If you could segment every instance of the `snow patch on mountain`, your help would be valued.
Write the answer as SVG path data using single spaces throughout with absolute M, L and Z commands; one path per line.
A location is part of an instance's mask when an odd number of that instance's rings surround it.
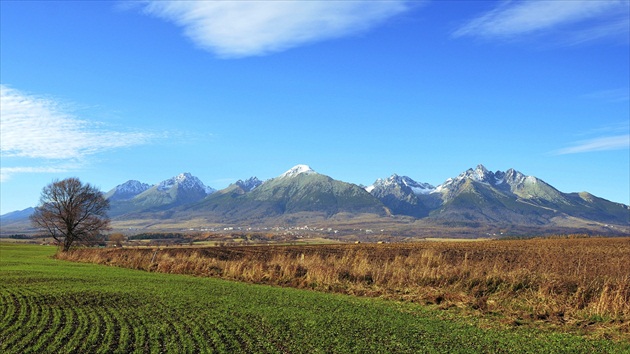
M 486 169 L 483 165 L 479 164 L 475 169 L 469 169 L 463 173 L 458 176 L 458 179 L 463 179 L 468 178 L 481 183 L 490 184 L 495 181 L 495 174 Z
M 398 176 L 397 174 L 393 174 L 393 175 L 386 179 L 377 179 L 374 184 L 365 188 L 366 191 L 370 193 L 377 188 L 384 189 L 393 186 L 405 186 L 410 188 L 414 194 L 418 195 L 430 193 L 436 188 L 430 184 L 417 182 L 410 178 L 406 176 Z
M 312 174 L 316 173 L 310 166 L 302 164 L 300 164 L 295 166 L 278 177 L 281 178 L 289 178 L 297 176 L 301 174 Z
M 126 182 L 115 187 L 107 193 L 105 194 L 105 198 L 109 199 L 110 201 L 130 199 L 138 195 L 151 188 L 151 185 L 134 180 L 130 180 Z
M 238 180 L 235 184 L 242 188 L 245 192 L 248 192 L 253 190 L 257 187 L 262 184 L 262 180 L 261 182 L 257 177 L 252 177 L 244 181 L 242 180 Z
M 488 185 L 498 185 L 504 182 L 505 173 L 498 171 L 494 173 L 488 170 L 481 163 L 473 170 L 472 168 L 463 172 L 455 178 L 449 178 L 443 183 L 437 186 L 431 193 L 439 193 L 443 194 L 448 193 L 452 190 L 456 189 L 462 183 L 467 180 L 470 180 Z
M 420 187 L 409 186 L 416 195 L 427 194 L 429 194 L 436 188 L 428 184 L 428 187 L 424 187 L 420 186 Z
M 532 176 L 527 176 L 525 180 L 527 182 L 532 184 L 536 184 L 538 182 L 537 178 L 536 178 Z
M 167 191 L 176 186 L 180 187 L 187 190 L 200 189 L 204 190 L 206 194 L 210 194 L 215 192 L 216 190 L 210 187 L 205 185 L 200 179 L 187 172 L 178 175 L 174 177 L 161 182 L 157 186 L 157 190 L 162 191 Z
M 431 193 L 444 193 L 448 191 L 450 186 L 453 184 L 454 179 L 452 178 L 448 178 L 445 182 L 437 186 Z
M 438 193 L 445 194 L 457 189 L 464 181 L 469 180 L 495 187 L 505 184 L 513 191 L 520 189 L 526 184 L 536 184 L 540 180 L 533 176 L 527 176 L 511 168 L 506 171 L 497 171 L 493 173 L 480 164 L 474 169 L 469 169 L 463 172 L 455 178 L 449 178 L 443 183 L 437 186 L 431 193 Z
M 147 190 L 151 187 L 150 185 L 136 180 L 130 180 L 115 187 L 116 193 L 125 194 L 131 194 L 136 195 L 141 193 Z

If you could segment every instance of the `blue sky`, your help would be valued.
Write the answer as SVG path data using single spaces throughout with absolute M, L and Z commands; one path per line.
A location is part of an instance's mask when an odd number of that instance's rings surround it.
M 0 1 L 1 153 L 1 214 L 36 205 L 43 186 L 55 179 L 75 176 L 106 191 L 132 178 L 151 184 L 188 171 L 217 190 L 237 180 L 255 176 L 264 180 L 278 175 L 297 164 L 307 164 L 319 172 L 340 180 L 366 185 L 395 173 L 436 185 L 480 163 L 493 171 L 513 168 L 542 179 L 564 192 L 587 191 L 609 200 L 630 204 L 630 3 L 626 1 L 367 1 L 216 1 L 194 2 Z

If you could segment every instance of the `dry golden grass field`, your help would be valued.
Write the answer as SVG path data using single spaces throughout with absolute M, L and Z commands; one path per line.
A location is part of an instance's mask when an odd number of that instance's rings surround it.
M 630 338 L 630 238 L 537 238 L 525 240 L 492 240 L 476 242 L 427 242 L 392 244 L 361 244 L 282 246 L 247 246 L 188 248 L 157 248 L 79 249 L 57 257 L 69 260 L 104 264 L 156 272 L 188 274 L 332 292 L 416 302 L 452 310 L 457 313 L 491 318 L 507 326 L 534 325 L 611 338 Z

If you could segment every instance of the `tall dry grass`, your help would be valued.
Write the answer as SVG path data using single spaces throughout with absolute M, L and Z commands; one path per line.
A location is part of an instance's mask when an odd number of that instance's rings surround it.
M 69 260 L 112 265 L 158 272 L 212 276 L 241 281 L 270 284 L 366 296 L 381 296 L 448 307 L 457 306 L 483 312 L 499 312 L 516 322 L 534 320 L 581 326 L 597 323 L 612 323 L 626 333 L 630 333 L 630 238 L 585 238 L 581 239 L 542 239 L 472 242 L 428 242 L 409 244 L 377 244 L 293 246 L 266 246 L 152 249 L 81 249 L 68 253 L 60 253 L 59 257 Z

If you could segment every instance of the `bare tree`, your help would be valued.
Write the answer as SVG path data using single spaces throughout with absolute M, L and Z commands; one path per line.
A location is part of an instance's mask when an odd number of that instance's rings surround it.
M 63 180 L 57 180 L 43 188 L 40 199 L 40 204 L 30 218 L 33 225 L 46 231 L 55 239 L 64 252 L 68 251 L 74 243 L 89 244 L 95 241 L 100 232 L 109 229 L 109 220 L 107 213 L 109 206 L 109 201 L 105 199 L 101 191 L 89 184 L 82 184 L 78 178 L 68 178 Z

